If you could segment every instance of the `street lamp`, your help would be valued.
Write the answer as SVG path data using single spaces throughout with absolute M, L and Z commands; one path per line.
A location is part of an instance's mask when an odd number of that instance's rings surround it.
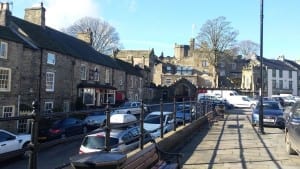
M 263 80 L 264 82 L 263 77 L 263 0 L 261 0 L 260 20 L 260 77 L 260 101 L 259 118 L 259 132 L 260 134 L 264 134 L 263 119 Z

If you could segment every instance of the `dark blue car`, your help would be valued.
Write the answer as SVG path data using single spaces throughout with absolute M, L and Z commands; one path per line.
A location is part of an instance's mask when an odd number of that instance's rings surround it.
M 191 122 L 191 120 L 195 119 L 195 108 L 192 104 L 192 106 L 189 104 L 180 104 L 176 106 L 176 121 L 178 125 L 183 124 L 183 121 L 187 122 Z
M 263 125 L 265 126 L 269 126 L 278 127 L 282 129 L 284 129 L 285 125 L 285 122 L 283 109 L 279 103 L 280 102 L 274 101 L 263 101 Z M 255 126 L 259 124 L 259 117 L 260 103 L 258 103 L 254 109 L 252 111 L 252 125 Z

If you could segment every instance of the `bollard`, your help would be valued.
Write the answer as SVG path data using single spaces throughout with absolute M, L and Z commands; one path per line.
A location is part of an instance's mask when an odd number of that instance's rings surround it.
M 29 145 L 30 150 L 29 157 L 29 161 L 28 168 L 31 169 L 37 169 L 37 147 L 38 139 L 37 141 L 38 135 L 38 129 L 39 113 L 37 112 L 38 108 L 38 101 L 34 101 L 32 102 L 33 110 L 32 112 L 33 118 L 31 132 L 31 141 Z
M 109 152 L 110 150 L 110 115 L 109 104 L 106 105 L 106 111 L 105 109 L 106 115 L 106 125 L 104 131 L 105 129 L 105 151 Z
M 163 122 L 163 101 L 161 97 L 160 102 L 160 137 L 163 138 L 163 127 L 164 129 Z
M 140 137 L 140 141 L 139 146 L 141 150 L 143 149 L 144 145 L 144 136 L 145 134 L 144 127 L 143 123 L 144 125 L 144 104 L 143 99 L 141 103 L 141 107 L 140 122 L 140 130 L 141 132 Z

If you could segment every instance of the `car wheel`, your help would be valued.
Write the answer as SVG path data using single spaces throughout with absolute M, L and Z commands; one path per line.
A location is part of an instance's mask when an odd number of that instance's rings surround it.
M 296 153 L 296 151 L 292 148 L 290 140 L 288 133 L 286 133 L 285 136 L 286 150 L 289 155 L 297 154 Z
M 31 151 L 28 149 L 29 147 L 29 143 L 31 142 L 27 142 L 23 144 L 22 149 L 23 149 L 27 148 L 27 150 L 26 149 L 22 155 L 23 158 L 28 158 L 30 155 Z
M 127 114 L 131 114 L 130 110 L 129 112 L 128 110 Z
M 101 127 L 107 126 L 106 125 L 106 120 L 104 120 L 100 126 Z

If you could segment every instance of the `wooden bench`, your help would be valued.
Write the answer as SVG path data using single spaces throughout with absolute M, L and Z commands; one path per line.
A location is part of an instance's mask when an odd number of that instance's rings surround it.
M 158 143 L 152 142 L 154 143 L 150 145 L 141 150 L 132 156 L 128 157 L 126 161 L 122 167 L 120 168 L 125 169 L 179 169 L 180 167 L 180 159 L 183 155 L 179 153 L 173 153 L 167 152 L 161 149 L 157 144 Z

